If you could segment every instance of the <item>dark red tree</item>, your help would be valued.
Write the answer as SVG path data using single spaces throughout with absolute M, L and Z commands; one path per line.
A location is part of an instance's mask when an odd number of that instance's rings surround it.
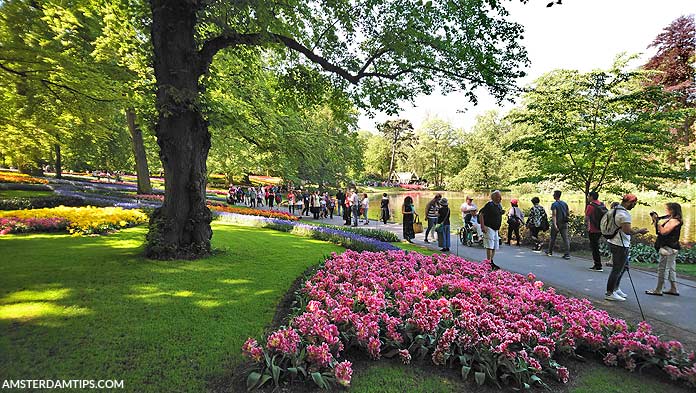
M 687 171 L 691 170 L 690 157 L 696 147 L 696 135 L 693 128 L 696 117 L 692 109 L 696 109 L 696 85 L 694 71 L 692 64 L 696 59 L 696 25 L 694 21 L 694 15 L 684 15 L 675 20 L 658 35 L 648 48 L 657 48 L 657 53 L 644 65 L 644 69 L 660 71 L 653 76 L 652 84 L 663 86 L 666 90 L 676 93 L 680 109 L 688 109 L 681 126 L 673 130 L 674 140 L 680 147 L 679 156 L 675 155 L 672 159 L 684 159 L 684 164 Z

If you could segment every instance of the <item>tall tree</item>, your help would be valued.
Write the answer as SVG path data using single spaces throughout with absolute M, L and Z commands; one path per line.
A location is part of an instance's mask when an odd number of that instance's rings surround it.
M 691 160 L 696 151 L 696 130 L 693 126 L 696 119 L 696 83 L 695 79 L 696 71 L 694 67 L 696 63 L 696 27 L 693 14 L 679 17 L 675 20 L 661 32 L 647 48 L 657 48 L 657 52 L 642 68 L 657 71 L 652 76 L 649 83 L 663 87 L 667 90 L 675 93 L 675 98 L 684 112 L 683 122 L 673 130 L 673 140 L 679 145 L 679 149 L 670 153 L 672 160 L 682 159 L 687 173 L 691 168 Z
M 409 120 L 403 119 L 397 119 L 395 120 L 389 120 L 383 123 L 377 125 L 377 129 L 383 136 L 388 143 L 390 154 L 389 175 L 394 172 L 397 156 L 405 154 L 405 148 L 411 145 L 415 137 L 413 125 Z
M 535 81 L 532 89 L 525 94 L 522 108 L 510 117 L 516 121 L 530 126 L 529 133 L 511 145 L 512 150 L 529 152 L 537 161 L 539 169 L 538 176 L 529 180 L 558 178 L 586 195 L 591 191 L 606 189 L 617 192 L 624 191 L 631 184 L 659 190 L 663 179 L 675 176 L 658 157 L 669 149 L 666 131 L 674 120 L 669 109 L 669 98 L 661 88 L 645 86 L 647 75 L 644 71 L 627 71 L 628 58 L 618 58 L 612 70 L 584 73 L 571 70 L 556 70 L 544 75 Z
M 159 116 L 156 130 L 165 176 L 166 190 L 164 205 L 151 216 L 146 254 L 156 258 L 197 257 L 209 253 L 212 232 L 210 226 L 211 214 L 205 204 L 206 160 L 210 145 L 210 136 L 200 103 L 201 86 L 200 77 L 207 72 L 217 52 L 229 47 L 256 46 L 289 50 L 288 62 L 315 64 L 330 74 L 337 85 L 349 92 L 359 106 L 396 111 L 398 99 L 411 99 L 420 93 L 429 93 L 437 86 L 446 91 L 462 89 L 470 99 L 475 100 L 474 89 L 483 85 L 500 100 L 507 95 L 527 61 L 525 51 L 519 44 L 522 34 L 521 25 L 504 20 L 509 15 L 500 2 L 449 1 L 445 2 L 399 2 L 377 1 L 364 3 L 358 8 L 353 1 L 310 1 L 306 0 L 233 2 L 192 0 L 151 0 L 152 20 L 152 36 Z
M 455 152 L 455 146 L 458 141 L 458 131 L 453 128 L 451 124 L 441 119 L 435 118 L 427 118 L 416 133 L 416 140 L 410 153 L 411 161 L 414 168 L 419 174 L 421 178 L 427 179 L 429 183 L 437 187 L 444 186 L 445 177 L 455 171 L 457 172 L 463 168 L 456 167 L 460 157 L 454 157 L 457 153 L 461 154 L 461 152 Z

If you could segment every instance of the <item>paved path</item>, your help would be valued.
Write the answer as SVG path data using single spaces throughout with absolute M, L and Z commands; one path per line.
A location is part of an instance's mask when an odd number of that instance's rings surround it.
M 503 245 L 497 252 L 495 259 L 497 265 L 506 270 L 523 274 L 534 273 L 538 279 L 551 286 L 570 291 L 578 295 L 583 294 L 589 299 L 601 304 L 607 302 L 639 313 L 638 305 L 628 275 L 624 275 L 620 288 L 629 295 L 625 302 L 609 302 L 603 299 L 610 268 L 605 267 L 604 272 L 592 272 L 587 269 L 593 264 L 588 259 L 573 257 L 569 260 L 565 260 L 559 256 L 550 257 L 533 251 L 529 248 Z M 683 278 L 678 278 L 678 286 L 681 296 L 677 297 L 666 295 L 659 297 L 645 294 L 645 290 L 654 288 L 656 281 L 656 272 L 632 269 L 630 273 L 644 313 L 647 320 L 655 319 L 696 334 L 696 282 Z M 451 234 L 451 252 L 468 260 L 481 261 L 487 258 L 485 249 L 478 247 L 469 247 L 461 245 L 456 234 Z M 369 225 L 360 225 L 360 227 L 388 230 L 402 237 L 402 225 L 394 223 L 385 224 L 371 220 Z M 432 249 L 438 249 L 436 242 L 424 243 L 424 234 L 418 234 L 414 240 L 415 244 Z M 320 222 L 342 225 L 344 220 L 334 217 L 334 219 L 319 220 Z M 304 220 L 310 223 L 314 221 L 311 217 L 303 217 Z

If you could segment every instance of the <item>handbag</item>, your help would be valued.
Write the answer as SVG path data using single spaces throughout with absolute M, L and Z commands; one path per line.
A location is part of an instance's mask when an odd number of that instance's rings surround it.
M 423 225 L 420 220 L 419 216 L 416 216 L 416 217 L 413 224 L 413 229 L 414 233 L 418 234 L 423 232 Z

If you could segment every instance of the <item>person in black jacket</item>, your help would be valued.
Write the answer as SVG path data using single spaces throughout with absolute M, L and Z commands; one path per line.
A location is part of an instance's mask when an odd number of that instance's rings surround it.
M 381 200 L 381 219 L 385 225 L 387 222 L 390 218 L 389 201 L 387 193 L 383 193 L 383 196 Z
M 441 225 L 440 230 L 437 236 L 443 236 L 443 247 L 440 251 L 446 252 L 450 251 L 450 211 L 447 198 L 441 198 L 439 202 L 439 207 L 438 214 L 437 223 Z
M 495 251 L 499 249 L 500 243 L 499 229 L 500 229 L 502 222 L 502 218 L 504 211 L 501 204 L 502 196 L 500 191 L 496 190 L 491 193 L 491 200 L 479 211 L 479 221 L 483 233 L 484 247 L 486 250 L 487 258 L 490 262 L 493 270 L 500 269 L 494 262 Z
M 679 241 L 682 224 L 682 211 L 681 206 L 677 203 L 666 203 L 666 216 L 660 217 L 654 212 L 650 213 L 657 236 L 655 247 L 658 251 L 659 256 L 658 275 L 658 280 L 656 288 L 652 290 L 647 290 L 645 294 L 660 296 L 664 293 L 669 295 L 680 296 L 676 284 L 676 257 L 681 247 Z M 667 291 L 662 291 L 666 274 L 671 288 Z M 667 219 L 662 224 L 658 223 L 663 219 Z

